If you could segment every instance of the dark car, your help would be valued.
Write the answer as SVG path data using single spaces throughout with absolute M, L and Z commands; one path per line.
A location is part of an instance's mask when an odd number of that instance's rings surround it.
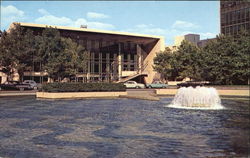
M 17 81 L 7 81 L 2 84 L 0 84 L 0 90 L 19 90 L 21 91 L 31 89 L 33 88 L 28 84 L 23 84 Z
M 178 88 L 183 87 L 194 87 L 194 88 L 198 86 L 204 86 L 209 84 L 209 82 L 205 81 L 188 81 L 181 83 L 177 84 L 177 86 Z

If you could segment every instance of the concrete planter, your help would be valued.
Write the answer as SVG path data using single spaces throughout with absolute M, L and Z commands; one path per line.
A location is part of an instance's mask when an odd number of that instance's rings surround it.
M 177 93 L 177 89 L 157 89 L 155 90 L 157 95 L 175 95 Z
M 35 97 L 39 98 L 56 99 L 62 99 L 79 98 L 109 98 L 113 98 L 118 97 L 123 95 L 127 95 L 127 92 L 122 92 L 118 91 L 120 92 L 65 92 L 59 93 L 41 92 L 37 92 Z

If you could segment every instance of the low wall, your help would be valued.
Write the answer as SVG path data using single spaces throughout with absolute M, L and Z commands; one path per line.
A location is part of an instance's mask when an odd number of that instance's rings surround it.
M 242 90 L 227 90 L 223 89 L 225 90 L 217 90 L 219 94 L 219 95 L 224 96 L 249 96 L 249 91 L 248 89 Z M 174 95 L 176 94 L 178 89 L 156 89 L 156 94 L 159 95 Z
M 249 90 L 217 90 L 220 95 L 231 96 L 249 96 Z
M 177 93 L 177 89 L 157 89 L 155 90 L 157 95 L 175 95 Z
M 166 84 L 173 86 L 175 86 L 180 83 L 183 83 L 183 81 L 168 81 L 168 83 Z
M 41 98 L 56 99 L 61 99 L 78 98 L 99 98 L 110 97 L 110 98 L 114 97 L 118 97 L 122 95 L 127 95 L 127 92 L 66 92 L 58 93 L 42 92 L 37 92 L 36 95 L 37 98 Z

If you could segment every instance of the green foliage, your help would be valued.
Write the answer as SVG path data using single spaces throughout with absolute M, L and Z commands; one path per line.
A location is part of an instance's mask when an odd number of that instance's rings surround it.
M 46 28 L 43 32 L 43 33 L 40 39 L 39 56 L 42 57 L 41 60 L 44 64 L 43 70 L 46 71 L 53 80 L 61 80 L 66 77 L 73 77 L 77 75 L 79 69 L 86 69 L 87 67 L 87 58 L 88 60 L 87 52 L 83 47 L 79 45 L 75 42 L 68 38 L 64 38 L 60 37 L 60 33 L 57 29 L 51 28 Z
M 13 58 L 13 54 L 10 50 L 11 46 L 11 40 L 9 34 L 5 31 L 3 32 L 1 32 L 0 49 L 0 61 L 1 69 L 2 69 L 1 71 L 5 73 L 9 76 L 10 76 L 14 73 L 13 68 L 15 65 L 15 59 Z
M 249 77 L 249 64 L 250 58 L 249 60 L 250 46 L 250 37 L 248 32 L 243 32 L 236 37 L 220 35 L 216 39 L 212 41 L 203 49 L 203 53 L 205 54 L 206 58 L 204 61 L 204 79 L 208 80 L 216 84 L 247 84 Z
M 179 78 L 182 78 L 189 77 L 196 80 L 201 80 L 201 68 L 202 62 L 200 59 L 201 54 L 202 56 L 200 49 L 192 44 L 186 41 L 183 41 L 181 45 L 178 49 L 177 51 L 172 53 L 168 47 L 164 52 L 160 53 L 158 53 L 156 57 L 154 59 L 154 69 L 158 72 L 162 74 L 165 79 L 170 79 L 175 80 Z
M 170 62 L 172 61 L 170 61 L 172 58 L 172 54 L 168 51 L 170 51 L 168 47 L 164 52 L 158 53 L 154 59 L 154 62 L 155 64 L 153 68 L 154 68 L 154 70 L 162 74 L 163 78 L 166 79 L 171 76 L 171 70 L 172 70 Z
M 126 91 L 126 87 L 121 83 L 60 83 L 56 82 L 58 83 L 47 83 L 42 85 L 42 91 L 47 92 L 101 92 L 118 91 Z
M 179 48 L 175 53 L 177 55 L 173 56 L 177 59 L 174 60 L 178 61 L 179 73 L 180 77 L 183 78 L 189 77 L 190 78 L 194 80 L 201 80 L 201 66 L 202 64 L 200 58 L 201 56 L 201 52 L 199 48 L 191 43 L 186 41 L 183 41 Z
M 31 57 L 35 50 L 33 49 L 34 39 L 33 33 L 31 31 L 27 31 L 25 35 L 23 28 L 20 27 L 20 25 L 15 24 L 15 26 L 9 30 L 9 33 L 8 33 L 4 31 L 1 38 L 0 43 L 0 64 L 3 68 L 3 71 L 8 74 L 8 76 L 12 75 L 14 72 L 16 69 L 22 79 L 22 77 L 25 69 L 29 69 L 32 61 Z
M 14 70 L 17 70 L 21 80 L 25 71 L 32 71 L 33 67 L 35 63 L 40 65 L 40 69 L 48 73 L 49 77 L 55 80 L 60 80 L 66 77 L 74 77 L 81 69 L 82 73 L 87 67 L 88 53 L 83 47 L 79 45 L 75 42 L 70 39 L 62 38 L 59 31 L 57 29 L 49 27 L 44 29 L 41 36 L 35 36 L 31 30 L 24 30 L 19 24 L 15 24 L 15 25 L 8 33 L 5 31 L 1 32 L 0 47 L 0 63 L 3 72 L 5 72 L 9 76 L 14 73 Z
M 209 41 L 207 45 L 203 48 L 199 48 L 195 46 L 188 42 L 184 41 L 180 46 L 177 51 L 172 53 L 167 48 L 165 52 L 159 53 L 157 55 L 154 59 L 154 69 L 165 77 L 173 79 L 183 78 L 188 77 L 194 80 L 204 80 L 209 81 L 213 84 L 221 84 L 225 85 L 236 84 L 247 84 L 249 79 L 250 71 L 249 73 L 250 64 L 249 66 L 250 56 L 250 35 L 248 31 L 243 31 L 237 36 L 228 36 L 220 35 L 215 39 Z

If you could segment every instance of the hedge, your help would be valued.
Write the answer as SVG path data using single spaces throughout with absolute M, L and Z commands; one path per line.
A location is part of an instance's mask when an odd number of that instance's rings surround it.
M 47 83 L 42 85 L 41 91 L 46 92 L 102 92 L 119 91 L 126 91 L 126 87 L 121 83 L 61 83 L 55 82 L 57 83 Z

